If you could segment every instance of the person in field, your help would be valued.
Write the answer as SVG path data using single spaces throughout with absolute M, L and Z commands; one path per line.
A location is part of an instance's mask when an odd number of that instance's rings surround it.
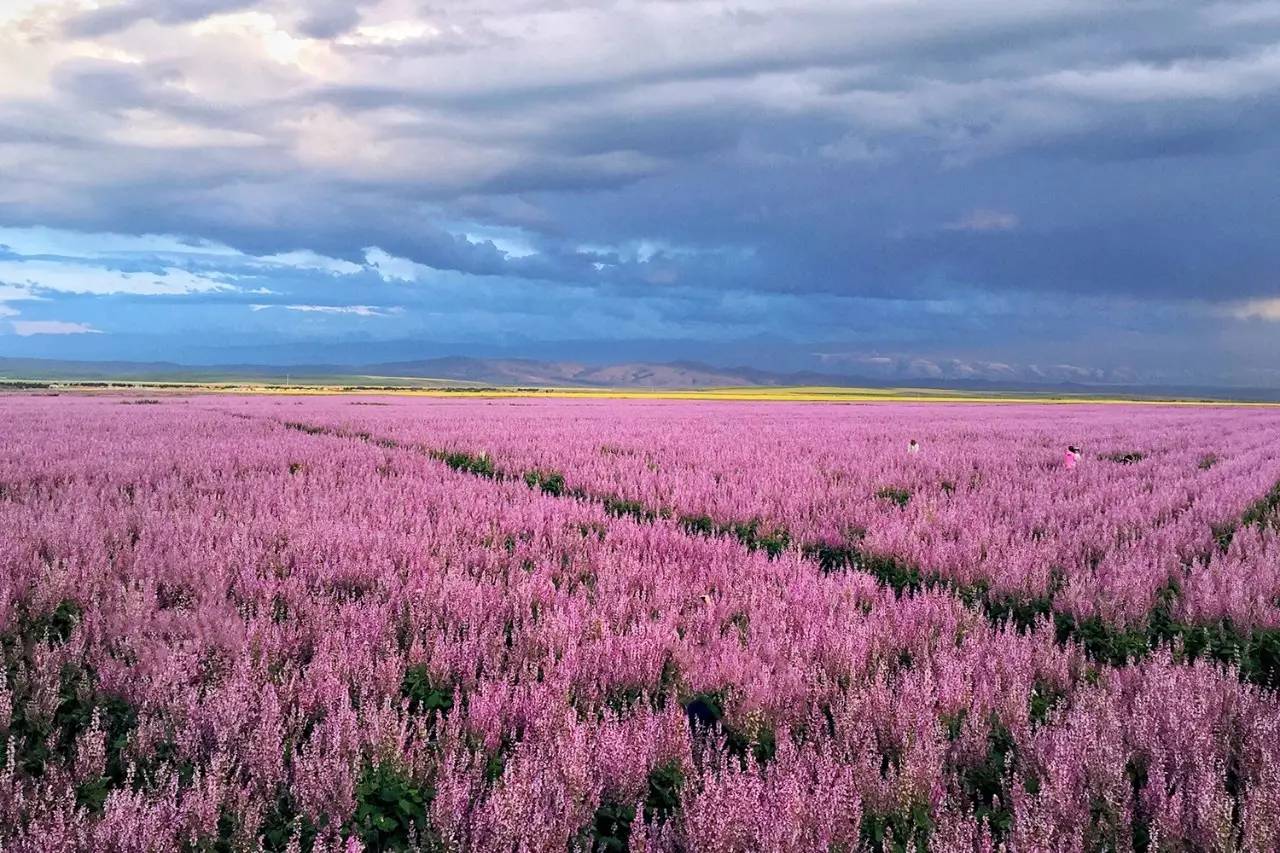
M 908 444 L 907 453 L 910 454 L 918 454 L 920 450 L 920 446 L 916 439 L 912 438 Z
M 1068 470 L 1073 470 L 1081 458 L 1081 454 L 1079 448 L 1073 445 L 1069 445 L 1064 455 L 1063 460 L 1064 467 Z

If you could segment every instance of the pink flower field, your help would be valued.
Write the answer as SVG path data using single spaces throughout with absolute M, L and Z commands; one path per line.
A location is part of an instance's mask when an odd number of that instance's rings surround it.
M 11 396 L 0 398 L 0 843 L 2 851 L 707 851 L 1011 851 L 1280 851 L 1280 409 L 1237 407 L 876 403 L 863 405 L 387 397 Z M 1074 468 L 1063 463 L 1068 443 L 1084 451 Z

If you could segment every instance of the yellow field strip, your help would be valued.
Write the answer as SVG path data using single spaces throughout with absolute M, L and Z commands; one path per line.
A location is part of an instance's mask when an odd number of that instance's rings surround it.
M 1022 393 L 997 394 L 925 388 L 857 388 L 810 386 L 782 387 L 723 387 L 699 389 L 620 389 L 568 387 L 530 388 L 501 388 L 477 385 L 470 387 L 455 380 L 440 380 L 446 387 L 417 386 L 353 387 L 346 385 L 298 385 L 178 382 L 147 382 L 109 387 L 79 384 L 73 381 L 51 383 L 51 391 L 102 394 L 153 392 L 169 394 L 196 393 L 325 396 L 335 395 L 452 398 L 522 399 L 547 398 L 759 402 L 825 402 L 840 403 L 901 402 L 1095 404 L 1121 404 L 1277 407 L 1280 403 L 1178 398 L 1094 396 L 1088 394 Z M 355 380 L 393 379 L 397 377 L 359 377 Z

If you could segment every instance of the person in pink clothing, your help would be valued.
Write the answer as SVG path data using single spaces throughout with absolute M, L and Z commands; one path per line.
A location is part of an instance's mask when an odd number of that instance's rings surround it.
M 1082 456 L 1078 447 L 1072 445 L 1067 448 L 1063 458 L 1063 465 L 1068 470 L 1073 470 Z

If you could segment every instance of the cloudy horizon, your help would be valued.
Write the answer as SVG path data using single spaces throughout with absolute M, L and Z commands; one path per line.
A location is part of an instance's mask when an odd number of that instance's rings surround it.
M 592 360 L 675 360 L 892 378 L 1280 386 L 1280 2 L 917 2 L 818 0 L 782 4 L 749 0 L 486 0 L 454 5 L 401 0 L 0 0 L 0 356 L 221 363 L 325 361 L 356 364 L 453 354 Z

